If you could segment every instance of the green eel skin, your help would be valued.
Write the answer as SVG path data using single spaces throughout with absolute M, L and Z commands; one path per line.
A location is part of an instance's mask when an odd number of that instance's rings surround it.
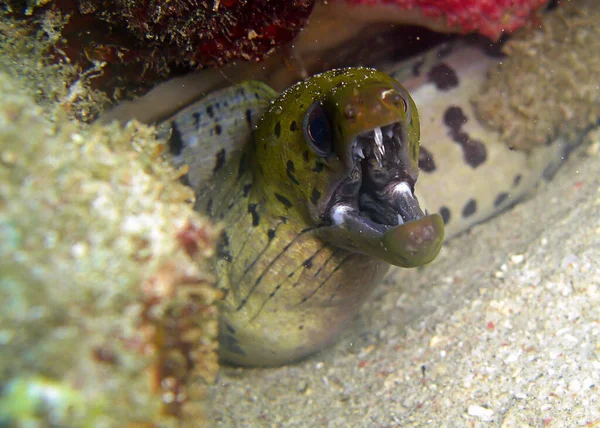
M 347 68 L 319 74 L 290 88 L 276 99 L 272 90 L 257 82 L 247 82 L 215 93 L 182 111 L 163 125 L 162 132 L 169 137 L 169 146 L 177 163 L 190 165 L 188 181 L 197 191 L 197 210 L 207 213 L 224 227 L 215 264 L 219 287 L 226 290 L 220 326 L 220 354 L 226 362 L 248 366 L 273 366 L 293 362 L 319 350 L 331 342 L 353 317 L 390 265 L 413 268 L 430 262 L 438 255 L 444 236 L 444 225 L 440 215 L 423 213 L 413 192 L 418 174 L 419 144 L 419 120 L 416 106 L 407 91 L 389 75 L 367 68 Z

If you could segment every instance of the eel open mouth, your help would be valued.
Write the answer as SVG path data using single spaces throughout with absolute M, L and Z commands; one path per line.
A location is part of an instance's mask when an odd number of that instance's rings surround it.
M 412 267 L 428 263 L 436 257 L 442 244 L 444 232 L 443 221 L 438 214 L 429 215 L 423 212 L 413 192 L 419 170 L 413 170 L 409 148 L 403 126 L 400 121 L 363 132 L 355 137 L 352 144 L 353 167 L 348 177 L 339 184 L 331 199 L 327 213 L 331 224 L 343 228 L 346 233 L 345 240 L 345 247 L 379 257 L 392 264 L 405 267 Z

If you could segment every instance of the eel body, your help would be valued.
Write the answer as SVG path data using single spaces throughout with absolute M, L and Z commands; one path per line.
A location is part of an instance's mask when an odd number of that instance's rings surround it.
M 330 343 L 355 314 L 390 265 L 413 267 L 428 263 L 436 257 L 444 235 L 453 236 L 507 208 L 528 193 L 544 175 L 557 168 L 569 147 L 559 141 L 529 152 L 512 151 L 499 135 L 484 128 L 475 116 L 469 100 L 482 84 L 487 68 L 500 59 L 480 49 L 462 43 L 444 46 L 397 67 L 387 66 L 388 75 L 369 69 L 354 68 L 335 70 L 315 76 L 285 91 L 280 97 L 262 83 L 248 82 L 215 92 L 164 122 L 160 129 L 167 139 L 176 164 L 189 164 L 188 182 L 197 192 L 197 209 L 208 214 L 224 226 L 215 267 L 219 286 L 228 292 L 223 303 L 220 331 L 221 355 L 225 360 L 239 365 L 268 366 L 285 364 L 312 354 Z

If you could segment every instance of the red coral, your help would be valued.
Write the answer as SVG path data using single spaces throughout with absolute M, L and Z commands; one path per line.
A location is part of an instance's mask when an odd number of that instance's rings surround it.
M 535 11 L 548 3 L 548 0 L 345 0 L 350 4 L 374 5 L 391 4 L 401 9 L 420 9 L 427 18 L 443 18 L 449 27 L 458 29 L 462 33 L 477 32 L 494 40 L 498 39 L 502 34 L 511 32 L 523 26 L 532 20 Z
M 127 25 L 129 31 L 145 43 L 162 45 L 168 51 L 172 62 L 179 64 L 205 65 L 210 63 L 220 65 L 232 59 L 260 60 L 274 48 L 291 40 L 304 25 L 313 7 L 315 0 L 280 1 L 276 0 L 222 0 L 218 1 L 174 0 L 167 2 L 160 2 L 144 0 L 114 0 L 116 15 L 112 15 L 110 19 Z
M 141 92 L 173 73 L 182 73 L 207 66 L 220 66 L 227 62 L 238 59 L 258 61 L 269 55 L 278 47 L 292 40 L 306 23 L 316 0 L 172 0 L 168 1 L 138 0 L 53 0 L 35 8 L 33 20 L 47 20 L 51 17 L 69 16 L 68 22 L 60 27 L 61 37 L 56 47 L 55 57 L 60 60 L 64 52 L 69 61 L 87 70 L 93 61 L 105 64 L 103 76 L 93 80 L 95 87 L 106 91 L 115 99 Z M 32 21 L 18 1 L 14 0 L 10 2 L 13 15 Z

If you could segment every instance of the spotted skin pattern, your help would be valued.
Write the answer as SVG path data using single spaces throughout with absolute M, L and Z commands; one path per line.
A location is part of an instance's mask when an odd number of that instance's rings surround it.
M 216 260 L 219 287 L 229 291 L 224 301 L 221 325 L 221 356 L 228 361 L 238 364 L 257 366 L 284 364 L 313 353 L 331 342 L 352 318 L 389 266 L 383 260 L 343 248 L 323 231 L 329 231 L 328 222 L 319 216 L 339 181 L 348 174 L 343 146 L 338 148 L 336 157 L 323 158 L 308 148 L 300 127 L 306 108 L 318 99 L 343 100 L 346 93 L 355 93 L 366 101 L 373 89 L 361 89 L 369 82 L 381 79 L 380 74 L 367 70 L 358 70 L 338 76 L 317 77 L 310 87 L 299 86 L 289 90 L 270 108 L 257 126 L 247 152 L 248 162 L 241 157 L 238 164 L 232 163 L 213 178 L 215 182 L 221 183 L 209 214 L 222 220 L 228 234 L 227 245 L 221 252 L 232 256 Z M 341 126 L 333 131 L 341 135 L 353 134 L 352 126 L 358 126 L 359 130 L 372 128 L 359 122 L 345 121 L 340 118 L 331 121 Z M 360 84 L 338 85 L 344 79 L 359 79 Z M 385 89 L 395 84 L 386 77 Z M 416 167 L 418 153 L 415 149 L 413 159 Z M 297 114 L 282 114 L 290 110 Z
M 408 183 L 417 179 L 419 126 L 417 110 L 408 93 L 390 76 L 371 69 L 350 68 L 326 72 L 290 88 L 269 105 L 256 125 L 232 118 L 249 106 L 248 98 L 265 103 L 267 90 L 259 91 L 255 83 L 253 91 L 245 84 L 232 87 L 180 112 L 160 127 L 160 134 L 167 138 L 175 163 L 191 165 L 187 180 L 197 191 L 196 208 L 220 222 L 225 230 L 218 245 L 215 266 L 218 286 L 225 291 L 220 328 L 221 356 L 229 362 L 254 366 L 278 365 L 294 361 L 315 352 L 331 342 L 351 319 L 391 264 L 412 268 L 429 262 L 438 254 L 443 238 L 443 221 L 439 215 L 410 214 L 399 205 L 415 199 Z M 359 210 L 359 196 L 370 198 L 408 216 L 405 224 L 397 222 L 400 214 L 394 214 L 390 223 L 364 221 L 366 214 L 334 210 L 343 201 L 344 208 Z M 317 149 L 306 141 L 306 125 L 310 111 L 322 112 L 328 123 L 326 147 Z M 387 153 L 377 161 L 373 130 L 385 127 Z M 410 193 L 378 196 L 375 189 L 395 188 L 401 182 Z M 222 108 L 240 107 L 226 118 L 215 114 L 217 101 Z M 370 190 L 361 185 L 361 175 L 376 174 Z M 356 150 L 358 134 L 367 139 L 360 140 L 362 161 Z M 217 124 L 222 127 L 218 139 L 215 134 Z M 229 129 L 222 126 L 225 120 L 230 122 Z M 325 132 L 321 124 L 316 129 Z
M 176 165 L 189 164 L 188 182 L 196 189 L 198 210 L 209 214 L 223 225 L 224 231 L 218 246 L 215 268 L 219 287 L 227 291 L 220 328 L 221 356 L 227 361 L 242 365 L 261 366 L 285 364 L 306 356 L 326 346 L 353 317 L 372 289 L 387 271 L 387 263 L 359 252 L 348 251 L 320 235 L 321 224 L 313 220 L 318 209 L 332 194 L 332 166 L 305 146 L 302 135 L 302 112 L 328 88 L 315 85 L 305 96 L 294 90 L 284 93 L 291 101 L 270 107 L 270 119 L 261 123 L 256 122 L 276 95 L 262 85 L 250 82 L 210 96 L 198 105 L 190 106 L 163 124 L 161 134 L 168 138 Z M 446 227 L 446 236 L 453 236 L 507 208 L 521 198 L 538 183 L 548 165 L 559 165 L 567 148 L 561 141 L 527 152 L 511 151 L 499 135 L 483 127 L 475 116 L 469 100 L 482 84 L 487 69 L 498 60 L 478 48 L 458 44 L 446 45 L 390 70 L 390 75 L 403 83 L 414 98 L 421 120 L 421 150 L 413 152 L 421 171 L 416 187 L 421 207 L 441 215 Z M 283 159 L 279 168 L 271 166 Z
M 403 83 L 412 96 L 419 110 L 421 125 L 420 175 L 416 191 L 421 205 L 431 212 L 439 212 L 445 221 L 446 239 L 454 236 L 506 209 L 527 195 L 549 171 L 555 170 L 573 145 L 560 140 L 527 152 L 509 149 L 510 143 L 502 140 L 500 134 L 484 126 L 477 118 L 470 100 L 479 91 L 485 80 L 487 69 L 502 60 L 479 47 L 462 42 L 438 49 L 389 71 L 390 75 Z

